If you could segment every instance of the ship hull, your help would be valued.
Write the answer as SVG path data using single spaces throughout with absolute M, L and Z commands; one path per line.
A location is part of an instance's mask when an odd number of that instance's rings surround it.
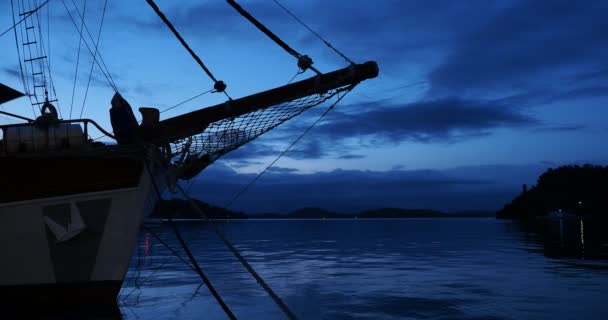
M 58 313 L 63 315 L 70 314 L 80 314 L 95 315 L 114 314 L 120 311 L 116 302 L 116 298 L 122 286 L 122 281 L 92 281 L 81 283 L 63 283 L 5 286 L 0 287 L 0 301 L 2 301 L 2 306 L 3 313 L 10 312 L 21 316 L 33 314 L 51 315 Z
M 53 189 L 47 193 L 51 196 L 0 203 L 0 254 L 2 261 L 0 265 L 0 305 L 7 306 L 24 303 L 42 306 L 44 310 L 72 310 L 80 308 L 96 307 L 109 308 L 116 306 L 116 299 L 129 265 L 136 243 L 139 229 L 146 215 L 152 211 L 164 187 L 164 171 L 160 168 L 144 162 L 143 158 L 126 160 L 109 157 L 81 159 L 79 162 L 103 161 L 106 166 L 116 166 L 111 172 L 119 172 L 117 180 L 110 177 L 99 178 L 105 185 L 95 185 L 91 190 L 91 175 L 79 179 L 74 173 L 79 168 L 72 168 L 73 181 L 70 188 L 60 191 Z M 74 187 L 79 181 L 85 181 L 82 188 Z M 11 192 L 19 197 L 23 197 L 21 192 Z M 77 193 L 79 189 L 93 191 Z M 48 189 L 48 184 L 40 186 Z M 125 172 L 125 166 L 131 170 Z M 90 164 L 82 167 L 91 168 Z

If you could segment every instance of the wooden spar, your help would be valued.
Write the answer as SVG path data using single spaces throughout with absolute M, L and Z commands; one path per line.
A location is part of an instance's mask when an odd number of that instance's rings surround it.
M 209 124 L 225 119 L 237 117 L 245 114 L 311 95 L 323 93 L 333 89 L 339 88 L 358 83 L 365 80 L 377 77 L 379 71 L 377 63 L 373 61 L 352 65 L 348 67 L 273 89 L 223 103 L 164 120 L 153 126 L 139 127 L 139 136 L 143 142 L 157 144 L 165 144 L 203 132 Z

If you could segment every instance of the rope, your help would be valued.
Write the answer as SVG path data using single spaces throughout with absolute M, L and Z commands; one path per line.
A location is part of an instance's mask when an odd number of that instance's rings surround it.
M 90 85 L 92 78 L 93 71 L 95 64 L 93 60 L 90 70 L 84 97 L 80 113 L 79 118 L 82 118 L 87 98 Z M 102 13 L 100 25 L 99 27 L 97 39 L 95 44 L 95 48 L 94 59 L 98 52 L 98 47 L 102 30 L 107 6 L 108 0 L 105 0 L 105 1 Z
M 104 71 L 104 69 L 93 53 L 93 50 L 89 46 L 83 35 L 82 30 L 78 29 L 76 22 L 65 2 L 65 0 L 61 0 L 71 20 L 78 32 L 80 37 L 83 41 L 86 47 L 93 58 L 93 61 L 97 64 L 109 85 L 117 92 L 119 92 L 114 82 L 112 81 L 111 76 L 108 71 Z M 100 59 L 98 60 L 102 60 L 101 55 L 99 55 Z M 87 30 L 85 23 L 85 30 Z M 77 12 L 79 10 L 76 8 Z M 107 66 L 106 69 L 107 70 Z
M 72 112 L 73 108 L 75 94 L 76 88 L 77 78 L 79 66 L 79 62 L 81 49 L 82 41 L 82 37 L 80 37 L 77 52 L 77 56 L 75 72 L 73 86 L 71 101 L 70 108 L 69 119 L 71 119 Z M 86 8 L 87 0 L 84 0 L 83 9 L 83 14 L 81 18 L 81 23 L 80 30 L 82 30 L 84 25 L 84 19 L 86 12 Z
M 298 69 L 297 71 L 289 81 L 287 84 L 291 84 L 300 74 L 305 73 L 302 70 Z
M 275 4 L 276 4 L 281 8 L 288 14 L 303 26 L 307 29 L 319 39 L 327 46 L 339 55 L 350 64 L 354 64 L 354 62 L 337 49 L 320 35 L 312 29 L 288 9 L 284 6 L 277 0 L 273 0 Z
M 355 85 L 353 85 L 347 89 L 346 93 L 339 97 L 322 115 L 305 130 L 282 152 L 262 171 L 244 187 L 240 191 L 236 193 L 233 197 L 224 207 L 228 208 L 258 180 L 281 158 L 296 144 L 315 126 L 338 104 Z
M 156 234 L 153 230 L 144 225 L 143 226 L 144 230 L 145 230 L 150 233 L 154 237 L 167 249 L 175 256 L 193 271 L 195 270 L 193 266 L 181 256 L 178 252 L 173 249 Z
M 226 314 L 230 319 L 236 320 L 236 318 L 232 312 L 215 289 L 198 264 L 194 256 L 187 245 L 185 241 L 181 235 L 177 226 L 170 216 L 169 222 L 177 238 L 188 257 L 193 266 L 195 271 L 200 277 L 216 300 L 220 305 Z M 149 167 L 148 161 L 145 161 L 145 166 L 146 168 L 155 191 L 159 200 L 161 199 L 161 193 L 156 183 L 155 178 L 151 171 Z
M 171 218 L 169 221 L 178 240 L 194 266 L 197 273 L 203 281 L 212 295 L 220 305 L 226 314 L 230 319 L 237 319 L 236 317 L 225 303 L 219 294 L 215 289 L 198 264 L 195 258 L 182 237 L 176 225 Z
M 258 28 L 262 32 L 266 35 L 278 45 L 291 55 L 298 59 L 298 65 L 302 61 L 306 67 L 302 69 L 308 68 L 318 74 L 321 74 L 321 72 L 312 66 L 312 60 L 308 56 L 302 55 L 292 48 L 260 22 L 233 0 L 226 0 L 234 9 Z
M 15 28 L 26 19 L 36 12 L 50 1 L 48 0 L 47 0 L 41 4 L 26 15 L 20 20 L 17 22 L 15 22 L 14 15 L 14 8 L 13 11 L 13 25 L 1 33 L 0 36 L 1 37 Z M 11 0 L 11 6 L 13 6 L 13 0 Z
M 154 2 L 153 0 L 146 0 L 147 2 L 152 8 L 159 17 L 167 26 L 173 33 L 180 42 L 204 71 L 208 76 L 215 84 L 215 88 L 217 92 L 224 92 L 229 99 L 231 99 L 225 91 L 226 87 L 225 83 L 222 81 L 218 81 L 211 72 L 205 65 L 195 52 L 194 52 L 183 38 L 168 19 L 164 14 Z
M 184 104 L 193 100 L 197 98 L 213 91 L 213 89 L 211 89 L 206 91 L 192 97 L 186 100 L 175 105 L 160 111 L 160 113 L 163 113 L 173 109 Z
M 112 83 L 113 87 L 113 89 L 117 92 L 119 91 L 118 90 L 115 82 L 104 60 L 102 55 L 98 51 L 99 59 L 99 60 L 105 69 Z M 86 24 L 84 24 L 84 29 L 89 37 L 90 41 L 94 43 L 94 39 L 89 30 Z M 83 17 L 82 16 L 74 0 L 71 0 L 71 1 L 75 8 L 75 10 L 79 17 Z M 89 48 L 89 52 L 93 55 L 92 49 L 91 51 Z M 84 44 L 87 44 L 86 40 Z M 88 49 L 88 44 L 87 47 Z
M 29 14 L 17 23 L 15 23 L 15 17 L 14 13 L 15 13 L 13 0 L 11 0 L 11 4 L 13 23 L 13 27 L 16 47 L 17 49 L 20 72 L 20 73 L 24 88 L 26 92 L 25 92 L 29 97 L 29 94 L 27 84 L 23 70 L 23 65 L 21 61 L 21 56 L 18 39 L 17 32 L 15 26 L 24 21 L 26 17 L 29 17 Z M 36 117 L 36 113 L 32 104 L 32 110 L 34 117 Z M 4 32 L 1 36 L 7 32 L 11 30 L 11 28 L 8 29 L 8 30 Z
M 126 294 L 122 296 L 121 301 L 125 301 L 135 290 L 140 289 L 141 285 L 142 285 L 150 279 L 168 262 L 171 257 L 170 256 L 164 260 L 159 266 L 152 270 L 150 274 L 140 282 L 134 281 L 135 287 Z M 179 258 L 182 262 L 192 270 L 194 270 L 194 268 L 174 250 L 170 247 L 152 230 L 144 225 L 142 227 L 149 233 L 153 235 L 159 242 L 175 256 Z M 138 265 L 137 271 L 139 272 L 139 260 Z
M 182 187 L 176 183 L 176 187 L 182 194 L 192 207 L 204 220 L 208 222 L 211 228 L 218 237 L 230 250 L 233 254 L 245 268 L 255 279 L 281 309 L 289 319 L 298 319 L 295 315 L 272 289 L 268 285 L 251 266 L 244 258 L 234 246 L 214 224 L 210 220 L 206 214 L 202 210 L 186 193 Z

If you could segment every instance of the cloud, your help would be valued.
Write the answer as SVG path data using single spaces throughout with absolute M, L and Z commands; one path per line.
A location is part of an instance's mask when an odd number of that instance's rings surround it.
M 361 159 L 366 157 L 365 155 L 355 154 L 346 154 L 336 157 L 339 159 Z
M 561 101 L 570 100 L 574 100 L 582 98 L 608 97 L 608 85 L 590 85 L 592 86 L 583 87 L 570 90 L 566 90 L 563 92 L 557 93 L 548 98 L 548 102 Z
M 299 173 L 290 168 L 281 168 L 273 169 L 272 174 L 265 175 L 235 202 L 231 208 L 251 212 L 286 212 L 307 206 L 314 206 L 344 212 L 350 212 L 379 207 L 425 208 L 452 211 L 471 209 L 486 210 L 498 209 L 521 190 L 521 184 L 526 183 L 532 184 L 545 167 L 541 165 L 520 166 L 498 165 L 464 167 L 445 170 L 408 170 L 370 171 L 337 169 L 332 171 L 307 174 Z M 217 205 L 226 205 L 230 199 L 254 178 L 256 174 L 240 174 L 219 162 L 204 171 L 191 189 L 193 196 Z
M 195 2 L 181 2 L 178 4 L 166 4 L 160 8 L 180 32 L 190 33 L 195 32 L 199 35 L 203 29 L 206 38 L 225 38 L 228 33 L 232 39 L 245 39 L 250 38 L 251 34 L 258 33 L 261 37 L 261 33 L 229 5 L 224 1 L 197 1 Z M 266 24 L 273 24 L 286 19 L 288 17 L 277 15 L 276 6 L 267 1 L 254 1 L 252 2 L 242 3 L 241 6 Z M 128 18 L 142 29 L 165 33 L 169 32 L 164 23 L 158 18 L 151 8 L 145 16 L 136 19 Z
M 267 171 L 270 173 L 295 173 L 301 171 L 299 170 L 294 168 L 276 167 L 272 167 Z
M 332 112 L 286 153 L 287 157 L 300 160 L 325 158 L 348 159 L 360 159 L 366 156 L 352 151 L 364 148 L 399 144 L 406 141 L 412 141 L 422 143 L 454 143 L 488 135 L 493 129 L 506 127 L 531 128 L 542 125 L 538 120 L 509 106 L 491 101 L 462 100 L 456 97 L 437 100 L 423 101 L 401 105 L 386 101 L 374 103 L 363 103 L 351 105 Z M 261 139 L 248 144 L 231 153 L 227 158 L 233 161 L 237 159 L 248 161 L 263 157 L 276 157 L 318 117 L 318 112 L 313 111 L 303 115 L 296 121 L 289 122 L 267 134 Z M 247 162 L 240 162 L 242 168 Z
M 228 157 L 231 161 L 240 161 L 242 165 L 246 165 L 247 159 L 253 158 L 268 157 L 277 156 L 281 152 L 278 146 L 267 142 L 262 142 L 259 140 L 255 140 L 244 145 L 240 147 L 236 150 L 230 153 Z
M 21 78 L 21 74 L 19 70 L 20 69 L 15 68 L 3 67 L 2 70 L 2 72 L 10 77 L 17 79 L 19 79 Z
M 331 139 L 344 139 L 350 137 L 364 136 L 373 137 L 380 141 L 397 143 L 407 140 L 427 143 L 432 142 L 449 142 L 485 133 L 488 130 L 503 127 L 523 127 L 535 125 L 538 121 L 530 116 L 526 115 L 507 106 L 497 105 L 487 101 L 463 100 L 459 98 L 448 98 L 437 100 L 416 102 L 404 105 L 392 105 L 378 106 L 371 104 L 355 107 L 366 111 L 354 115 L 337 112 L 333 115 L 332 121 L 323 124 L 316 130 Z
M 586 126 L 578 125 L 559 125 L 557 126 L 552 126 L 540 127 L 533 130 L 535 132 L 567 132 L 582 131 L 587 129 L 587 127 Z
M 533 85 L 544 85 L 557 82 L 554 76 L 571 71 L 587 74 L 592 70 L 605 69 L 607 65 L 605 58 L 608 54 L 608 44 L 605 40 L 607 35 L 608 23 L 603 12 L 608 8 L 606 1 L 591 1 L 582 5 L 573 1 L 561 0 L 548 2 L 538 1 L 522 1 L 508 8 L 456 44 L 447 57 L 430 75 L 435 93 L 452 93 L 465 90 L 512 89 L 522 88 L 527 89 Z
M 295 7 L 296 12 L 303 20 L 312 23 L 312 28 L 325 35 L 339 48 L 345 48 L 346 52 L 359 59 L 369 59 L 370 57 L 399 68 L 393 68 L 384 72 L 393 72 L 412 63 L 433 63 L 442 55 L 442 51 L 459 39 L 467 32 L 484 21 L 501 7 L 492 2 L 475 0 L 464 3 L 448 3 L 439 0 L 421 1 L 406 1 L 394 0 L 369 2 L 364 0 L 354 1 L 325 1 L 303 2 L 302 8 Z M 322 44 L 311 34 L 305 32 L 302 42 L 308 47 Z M 487 15 L 476 15 L 470 13 L 484 11 Z M 348 14 L 343 14 L 345 6 L 349 8 Z M 327 50 L 327 54 L 334 54 Z

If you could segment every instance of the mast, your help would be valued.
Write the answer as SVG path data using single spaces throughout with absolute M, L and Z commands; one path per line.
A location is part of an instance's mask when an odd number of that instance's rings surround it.
M 234 118 L 249 113 L 275 106 L 280 104 L 305 97 L 325 93 L 330 90 L 355 85 L 364 80 L 375 78 L 379 71 L 377 63 L 372 61 L 361 64 L 357 64 L 328 73 L 315 76 L 305 80 L 223 103 L 164 120 L 152 126 L 139 127 L 139 136 L 144 142 L 158 144 L 170 143 L 202 132 L 212 123 L 223 120 Z

